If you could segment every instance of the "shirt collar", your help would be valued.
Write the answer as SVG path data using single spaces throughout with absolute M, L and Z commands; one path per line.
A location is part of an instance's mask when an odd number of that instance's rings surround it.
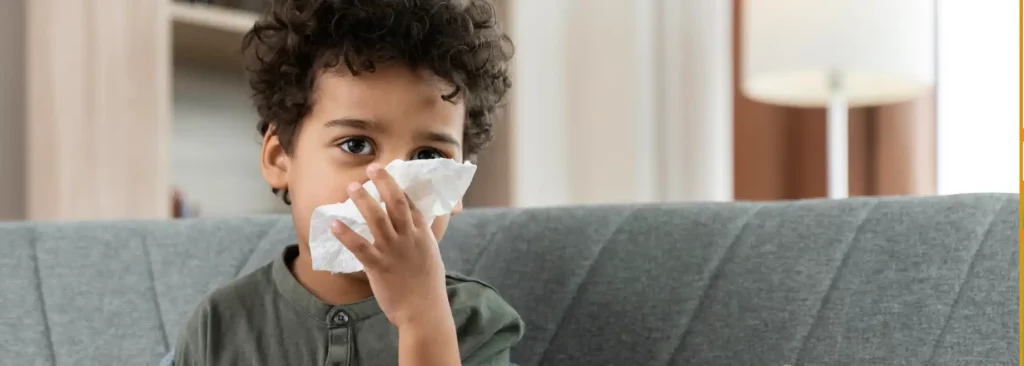
M 383 314 L 375 297 L 371 297 L 356 303 L 334 306 L 321 301 L 312 294 L 295 279 L 288 266 L 299 254 L 298 245 L 290 245 L 284 249 L 283 253 L 276 258 L 272 265 L 272 275 L 274 283 L 280 293 L 288 300 L 310 316 L 323 323 L 330 324 L 330 318 L 339 311 L 344 311 L 350 320 L 355 322 L 381 314 Z

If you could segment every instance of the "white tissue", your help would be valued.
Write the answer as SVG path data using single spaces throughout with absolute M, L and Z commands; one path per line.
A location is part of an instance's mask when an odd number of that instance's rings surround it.
M 476 166 L 470 162 L 459 163 L 452 159 L 431 159 L 406 161 L 396 160 L 388 164 L 385 169 L 409 198 L 413 206 L 421 212 L 428 223 L 432 223 L 435 217 L 450 213 L 465 193 L 476 171 Z M 365 220 L 350 198 L 346 202 L 319 206 L 314 210 L 310 222 L 309 245 L 313 269 L 327 271 L 334 273 L 349 273 L 363 271 L 363 265 L 331 232 L 330 227 L 333 220 L 340 220 L 372 244 L 374 239 Z M 362 186 L 376 201 L 381 202 L 380 195 L 372 181 L 368 181 Z

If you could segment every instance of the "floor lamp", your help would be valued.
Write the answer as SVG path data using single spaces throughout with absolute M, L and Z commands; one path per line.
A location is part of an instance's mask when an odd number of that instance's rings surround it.
M 831 199 L 848 197 L 848 107 L 875 106 L 906 101 L 923 93 L 935 83 L 935 1 L 927 0 L 741 0 L 741 91 L 747 97 L 760 102 L 791 107 L 827 107 L 828 194 Z

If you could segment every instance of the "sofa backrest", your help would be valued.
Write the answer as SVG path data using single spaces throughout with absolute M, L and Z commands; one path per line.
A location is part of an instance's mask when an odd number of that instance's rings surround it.
M 1012 365 L 1018 364 L 1018 195 L 975 194 L 924 198 L 899 197 L 760 203 L 746 202 L 587 206 L 532 209 L 472 209 L 454 219 L 441 245 L 447 267 L 494 285 L 523 316 L 529 330 L 512 354 L 518 365 L 763 365 L 804 364 L 959 364 Z M 289 217 L 267 216 L 250 218 L 187 220 L 166 222 L 0 223 L 0 360 L 11 365 L 132 365 L 156 363 L 173 343 L 184 319 L 206 292 L 265 263 L 295 238 Z

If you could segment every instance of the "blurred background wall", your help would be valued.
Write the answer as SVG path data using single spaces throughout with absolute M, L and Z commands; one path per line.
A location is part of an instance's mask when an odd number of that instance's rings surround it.
M 465 200 L 468 207 L 676 201 L 779 200 L 824 197 L 827 193 L 826 109 L 774 105 L 752 100 L 743 93 L 743 10 L 755 0 L 635 0 L 497 0 L 496 7 L 516 45 L 512 94 L 492 145 L 479 159 L 479 172 Z M 72 4 L 51 0 L 9 0 L 0 3 L 0 150 L 0 219 L 78 219 L 222 216 L 283 212 L 287 209 L 266 188 L 258 170 L 259 141 L 237 45 L 263 5 L 262 0 L 171 1 L 83 0 Z M 901 0 L 934 2 L 934 42 L 934 85 L 913 100 L 849 110 L 849 195 L 923 195 L 989 191 L 1016 192 L 1020 162 L 1017 148 L 1019 97 L 1019 3 L 1011 1 Z M 888 57 L 883 51 L 865 57 Z
M 722 1 L 537 1 L 512 1 L 511 31 L 517 44 L 514 93 L 509 120 L 511 149 L 491 149 L 488 154 L 510 154 L 513 188 L 507 192 L 488 190 L 486 185 L 477 185 L 473 196 L 510 196 L 503 201 L 519 206 L 582 203 L 637 202 L 696 199 L 707 200 L 728 200 L 732 198 L 731 147 L 730 5 Z

